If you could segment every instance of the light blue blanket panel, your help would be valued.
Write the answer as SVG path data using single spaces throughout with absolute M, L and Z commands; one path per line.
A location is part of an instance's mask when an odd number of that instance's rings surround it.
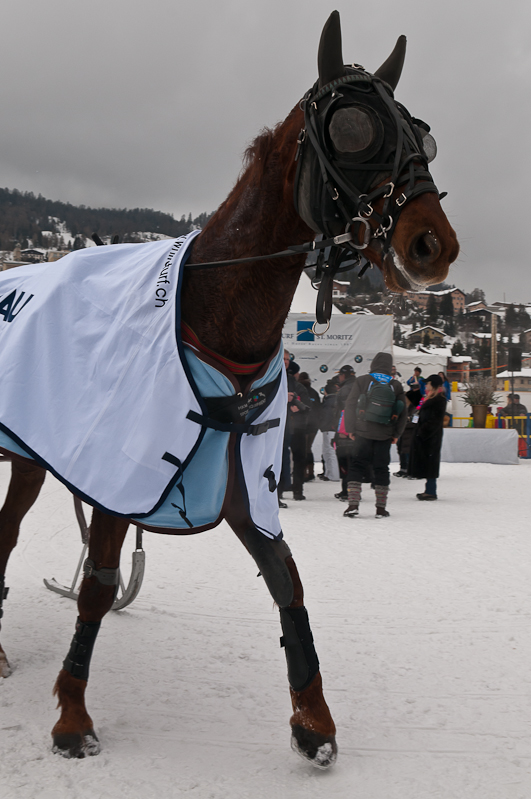
M 230 434 L 207 428 L 203 439 L 192 460 L 185 470 L 182 480 L 184 495 L 178 487 L 174 486 L 160 507 L 148 516 L 133 518 L 133 520 L 155 527 L 181 529 L 185 530 L 190 529 L 179 512 L 183 511 L 194 527 L 201 527 L 215 522 L 220 515 L 226 492 L 229 466 L 228 443 Z M 234 387 L 227 377 L 210 365 L 200 360 L 190 348 L 185 345 L 184 350 L 186 359 L 194 380 L 202 397 L 229 397 L 234 395 Z M 264 376 L 252 383 L 252 391 L 273 381 L 279 374 L 283 366 L 283 351 L 281 347 Z M 33 456 L 4 432 L 0 430 L 0 447 L 28 458 Z

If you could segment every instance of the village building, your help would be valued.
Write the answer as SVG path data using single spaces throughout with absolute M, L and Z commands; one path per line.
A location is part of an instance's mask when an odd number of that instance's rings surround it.
M 524 345 L 527 350 L 531 350 L 531 329 L 526 329 L 528 330 L 523 331 Z
M 483 301 L 476 301 L 465 305 L 465 312 L 468 313 L 483 310 L 483 311 L 488 310 L 487 304 Z
M 450 382 L 456 381 L 462 383 L 466 383 L 470 381 L 470 365 L 472 360 L 471 356 L 463 356 L 465 355 L 458 356 L 452 355 L 447 364 L 447 376 Z
M 454 288 L 438 291 L 430 291 L 406 292 L 406 296 L 424 310 L 427 309 L 430 297 L 434 297 L 438 304 L 446 294 L 450 294 L 452 298 L 452 302 L 454 315 L 465 311 L 465 293 L 459 289 Z
M 514 375 L 514 389 L 515 393 L 522 392 L 531 392 L 531 368 L 522 367 L 521 371 L 513 373 L 507 370 L 504 371 L 497 374 L 497 390 L 505 390 L 505 385 L 506 381 L 511 381 L 509 385 L 512 387 L 512 379 Z
M 20 251 L 20 258 L 25 261 L 31 263 L 41 263 L 47 261 L 47 250 L 40 248 L 27 248 Z
M 432 326 L 424 326 L 405 334 L 404 337 L 408 342 L 408 344 L 425 344 L 441 346 L 444 342 L 445 337 L 445 333 L 441 330 Z
M 48 253 L 48 259 L 47 257 L 48 262 L 54 262 L 65 256 L 69 254 L 70 250 L 49 250 Z
M 333 280 L 332 298 L 335 300 L 341 299 L 345 299 L 347 297 L 348 289 L 350 285 L 350 281 Z

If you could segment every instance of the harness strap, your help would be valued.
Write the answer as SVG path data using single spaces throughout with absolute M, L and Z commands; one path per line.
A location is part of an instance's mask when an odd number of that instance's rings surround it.
M 226 358 L 203 344 L 190 326 L 185 322 L 181 320 L 181 336 L 184 343 L 213 358 L 227 368 L 232 374 L 239 375 L 245 375 L 254 374 L 264 365 L 265 361 L 248 364 L 241 364 Z
M 85 578 L 95 577 L 102 585 L 109 586 L 119 586 L 119 568 L 112 569 L 110 568 L 103 568 L 96 570 L 94 561 L 89 558 L 87 558 L 84 563 L 83 568 L 83 573 Z
M 181 509 L 179 506 L 172 502 L 172 506 L 178 510 L 181 517 L 185 522 L 189 528 L 193 528 L 193 523 L 188 519 L 186 507 L 185 492 L 183 484 L 183 472 L 182 463 L 180 459 L 168 452 L 166 452 L 162 457 L 162 459 L 177 467 L 178 471 L 177 471 L 174 484 L 181 494 L 183 507 Z
M 187 418 L 199 424 L 203 427 L 209 428 L 221 432 L 243 434 L 252 435 L 254 436 L 263 434 L 269 430 L 280 426 L 280 418 L 271 419 L 257 424 L 253 424 L 249 422 L 244 423 L 224 422 L 205 416 L 194 411 L 188 411 Z

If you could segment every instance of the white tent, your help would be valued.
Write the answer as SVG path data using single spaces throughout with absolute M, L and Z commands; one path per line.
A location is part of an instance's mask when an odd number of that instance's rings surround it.
M 441 371 L 446 372 L 446 367 L 447 359 L 443 354 L 435 352 L 425 353 L 393 345 L 393 361 L 397 371 L 401 374 L 403 383 L 413 375 L 413 369 L 418 365 L 422 371 L 422 376 L 426 377 L 431 374 L 435 374 Z
M 290 313 L 302 313 L 315 314 L 316 303 L 317 299 L 317 292 L 312 286 L 311 281 L 307 274 L 303 272 L 300 278 L 299 283 L 291 304 Z M 344 315 L 333 305 L 332 310 L 333 315 Z

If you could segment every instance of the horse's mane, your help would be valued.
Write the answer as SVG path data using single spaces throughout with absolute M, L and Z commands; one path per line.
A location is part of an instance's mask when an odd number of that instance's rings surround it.
M 245 174 L 249 185 L 262 179 L 271 156 L 281 150 L 285 154 L 285 139 L 287 132 L 291 130 L 295 115 L 300 118 L 300 112 L 298 104 L 286 118 L 272 128 L 264 127 L 253 141 L 249 144 L 244 153 L 241 177 Z
M 259 182 L 263 177 L 267 163 L 271 155 L 275 148 L 275 137 L 278 130 L 284 123 L 283 121 L 273 128 L 264 127 L 253 141 L 249 144 L 244 153 L 241 177 L 247 172 L 248 183 Z

